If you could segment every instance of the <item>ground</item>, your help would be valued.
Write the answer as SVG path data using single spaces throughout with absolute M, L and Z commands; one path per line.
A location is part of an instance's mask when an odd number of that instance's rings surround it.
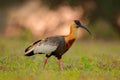
M 0 80 L 120 80 L 120 42 L 115 40 L 116 41 L 102 41 L 98 40 L 84 41 L 76 41 L 74 44 L 66 54 L 62 57 L 64 71 L 60 71 L 58 66 L 57 64 L 57 60 L 55 57 L 51 57 L 48 61 L 48 64 L 47 64 L 45 69 L 43 71 L 43 61 L 45 57 L 45 55 L 44 54 L 40 55 L 38 54 L 31 57 L 28 57 L 24 56 L 24 49 L 33 41 L 28 40 L 12 38 L 14 39 L 11 39 L 1 38 L 0 41 Z

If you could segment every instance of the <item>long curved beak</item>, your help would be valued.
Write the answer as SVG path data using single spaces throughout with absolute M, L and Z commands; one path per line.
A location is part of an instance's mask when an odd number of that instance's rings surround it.
M 84 26 L 82 25 L 78 26 L 84 29 L 91 35 L 93 34 Z

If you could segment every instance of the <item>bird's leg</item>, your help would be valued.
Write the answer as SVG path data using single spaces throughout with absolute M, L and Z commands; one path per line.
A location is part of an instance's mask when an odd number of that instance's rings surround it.
M 62 63 L 61 59 L 58 59 L 58 64 L 61 71 L 63 70 Z
M 47 56 L 44 60 L 43 69 L 44 69 L 46 64 L 48 60 Z

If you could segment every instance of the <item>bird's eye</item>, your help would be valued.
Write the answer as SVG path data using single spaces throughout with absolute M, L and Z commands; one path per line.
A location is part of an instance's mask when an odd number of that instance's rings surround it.
M 79 20 L 75 20 L 75 22 L 77 25 L 81 25 L 80 21 Z

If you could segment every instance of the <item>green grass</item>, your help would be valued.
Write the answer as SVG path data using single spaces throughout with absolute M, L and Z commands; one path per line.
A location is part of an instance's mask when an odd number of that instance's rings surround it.
M 76 42 L 66 54 L 62 56 L 64 57 L 62 59 L 63 63 L 64 71 L 60 71 L 57 64 L 57 59 L 54 57 L 49 58 L 49 60 L 44 71 L 42 67 L 45 55 L 38 55 L 40 54 L 30 57 L 25 57 L 24 54 L 24 50 L 32 41 L 27 40 L 15 39 L 0 39 L 0 80 L 120 80 L 120 42 L 118 41 L 107 42 L 101 41 L 86 41 Z

